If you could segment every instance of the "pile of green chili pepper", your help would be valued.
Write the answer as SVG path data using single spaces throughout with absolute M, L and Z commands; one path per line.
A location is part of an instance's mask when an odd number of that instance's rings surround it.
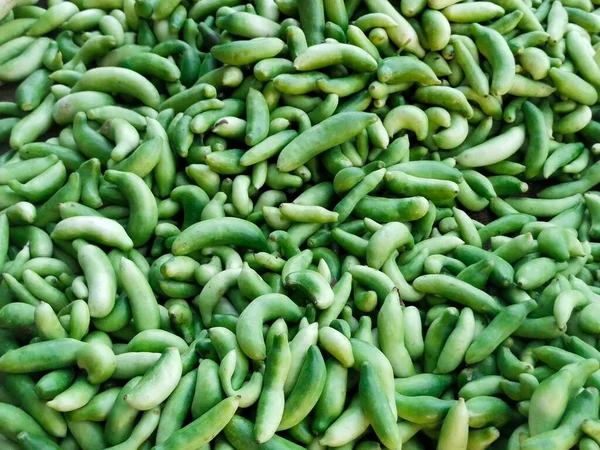
M 14 102 L 0 102 L 0 140 L 8 150 L 0 156 L 0 444 L 2 450 L 295 450 L 299 449 L 600 450 L 600 191 L 593 191 L 600 180 L 600 0 L 253 0 L 49 0 L 43 8 L 34 0 L 9 0 L 0 5 L 0 82 L 14 87 Z

